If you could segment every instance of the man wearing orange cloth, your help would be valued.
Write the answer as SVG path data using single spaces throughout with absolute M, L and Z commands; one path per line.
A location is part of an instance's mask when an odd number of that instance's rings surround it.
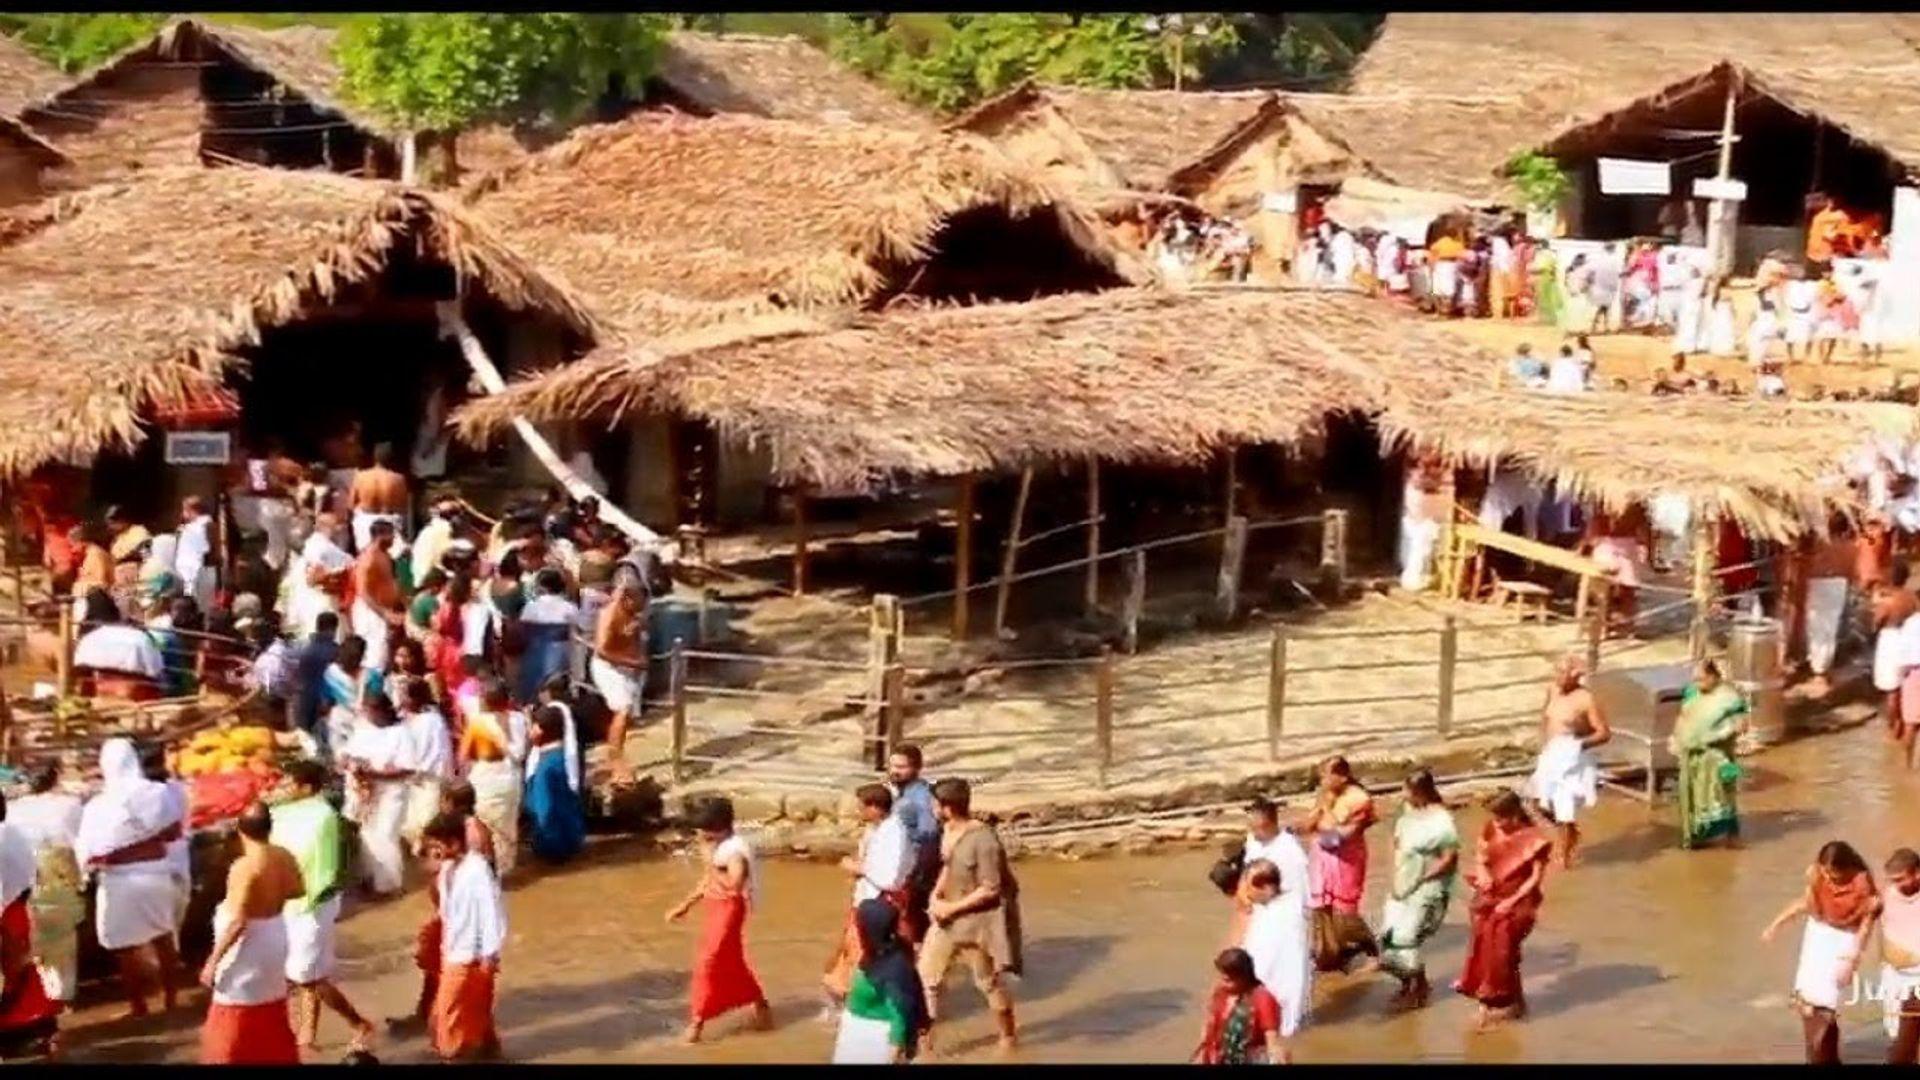
M 299 865 L 291 853 L 268 842 L 273 820 L 263 803 L 250 804 L 236 822 L 243 852 L 230 867 L 225 897 L 214 916 L 215 944 L 199 978 L 212 994 L 201 1038 L 201 1063 L 266 1066 L 301 1064 L 289 1016 L 286 970 L 288 943 L 283 907 L 306 892 Z
M 460 815 L 442 812 L 425 829 L 424 839 L 433 859 L 439 864 L 436 887 L 441 924 L 441 967 L 430 1019 L 432 1042 L 438 1056 L 445 1062 L 500 1058 L 501 1048 L 494 1018 L 496 984 L 507 927 L 504 904 L 498 881 L 485 855 L 468 848 L 466 820 Z

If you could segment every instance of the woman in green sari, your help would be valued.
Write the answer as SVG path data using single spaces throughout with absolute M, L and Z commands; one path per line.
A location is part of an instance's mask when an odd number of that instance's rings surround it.
M 1733 756 L 1735 741 L 1744 730 L 1748 704 L 1739 691 L 1724 681 L 1718 665 L 1712 660 L 1701 661 L 1694 682 L 1686 689 L 1669 747 L 1679 759 L 1679 800 L 1682 847 L 1693 848 L 1718 838 L 1735 838 L 1738 834 L 1736 791 L 1740 770 Z
M 1563 327 L 1564 297 L 1560 280 L 1558 259 L 1551 248 L 1542 243 L 1536 250 L 1531 265 L 1536 314 L 1541 322 L 1558 329 Z
M 1379 966 L 1400 980 L 1401 988 L 1392 1001 L 1396 1008 L 1416 1009 L 1426 1005 L 1430 990 L 1420 948 L 1443 923 L 1457 875 L 1459 840 L 1453 817 L 1442 801 L 1431 772 L 1424 769 L 1411 776 L 1405 783 L 1406 804 L 1395 825 L 1391 893 L 1382 913 Z

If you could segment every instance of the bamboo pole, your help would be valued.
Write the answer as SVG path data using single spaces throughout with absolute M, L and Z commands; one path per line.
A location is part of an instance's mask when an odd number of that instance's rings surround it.
M 1224 514 L 1223 523 L 1230 523 L 1238 514 L 1238 487 L 1237 446 L 1229 446 L 1225 451 L 1225 471 Z
M 959 477 L 956 504 L 956 523 L 954 585 L 955 592 L 951 635 L 954 641 L 963 641 L 968 637 L 970 606 L 970 574 L 971 568 L 975 486 L 975 479 L 971 474 Z
M 1115 661 L 1111 648 L 1103 646 L 1096 674 L 1096 754 L 1098 787 L 1107 788 L 1109 772 L 1113 759 L 1113 723 L 1115 684 Z
M 1091 615 L 1098 611 L 1100 572 L 1099 558 L 1101 539 L 1101 483 L 1099 459 L 1089 457 L 1087 468 L 1087 508 L 1088 528 L 1086 540 L 1087 560 L 1084 600 L 1086 612 Z
M 1025 512 L 1030 495 L 1034 470 L 1029 466 L 1022 471 L 1014 505 L 997 586 L 993 627 L 995 638 L 1004 635 L 1006 621 Z
M 1347 529 L 1348 513 L 1345 509 L 1334 508 L 1323 511 L 1321 566 L 1323 578 L 1328 579 L 1333 586 L 1335 595 L 1343 595 L 1348 569 Z
M 896 661 L 890 665 L 884 675 L 883 741 L 877 754 L 876 770 L 885 770 L 888 756 L 904 741 L 905 729 L 905 701 L 906 667 Z
M 1139 624 L 1143 613 L 1146 585 L 1146 551 L 1135 548 L 1127 565 L 1126 591 L 1123 603 L 1122 617 L 1125 649 L 1130 656 L 1137 651 Z
M 73 657 L 74 635 L 73 606 L 71 600 L 57 598 L 59 649 L 57 656 L 57 683 L 60 696 L 64 698 L 71 695 L 73 688 Z
M 1702 513 L 1695 522 L 1691 590 L 1691 597 L 1694 607 L 1689 633 L 1689 656 L 1695 663 L 1705 657 L 1708 651 L 1710 630 L 1709 615 L 1716 589 L 1715 566 L 1717 555 L 1717 519 Z
M 1458 629 L 1455 616 L 1449 615 L 1445 617 L 1439 640 L 1439 650 L 1437 734 L 1443 740 L 1450 737 L 1453 720 L 1458 647 Z
M 677 783 L 684 782 L 687 728 L 686 705 L 687 659 L 683 640 L 676 638 L 671 647 L 669 669 L 669 684 L 671 708 L 670 733 L 670 758 L 672 779 Z
M 1271 645 L 1269 687 L 1267 717 L 1267 735 L 1269 759 L 1276 762 L 1280 759 L 1280 746 L 1283 730 L 1287 661 L 1287 643 L 1284 627 L 1276 626 L 1273 633 Z
M 809 523 L 807 517 L 807 495 L 805 487 L 796 487 L 792 493 L 795 544 L 794 548 L 792 570 L 792 590 L 796 596 L 804 596 L 808 588 L 809 550 Z
M 879 737 L 871 746 L 875 769 L 884 769 L 892 722 L 888 714 L 890 689 L 886 680 L 897 665 L 902 617 L 898 596 L 879 594 L 874 597 L 871 609 L 869 640 L 870 704 L 867 715 L 876 723 L 875 734 Z
M 1230 621 L 1237 615 L 1248 534 L 1248 522 L 1242 516 L 1229 519 L 1224 535 L 1222 557 L 1216 584 L 1216 605 L 1222 619 Z

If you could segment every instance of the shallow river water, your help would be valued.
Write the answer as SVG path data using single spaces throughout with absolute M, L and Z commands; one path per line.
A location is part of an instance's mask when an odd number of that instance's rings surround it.
M 1429 954 L 1435 1000 L 1424 1012 L 1388 1018 L 1389 979 L 1328 976 L 1317 986 L 1315 1014 L 1295 1045 L 1299 1061 L 1796 1061 L 1799 1025 L 1785 1007 L 1799 931 L 1763 946 L 1758 931 L 1796 890 L 1801 872 L 1822 841 L 1846 838 L 1877 868 L 1895 846 L 1920 844 L 1920 776 L 1900 770 L 1877 724 L 1786 746 L 1753 761 L 1743 796 L 1745 849 L 1683 852 L 1675 847 L 1670 801 L 1655 811 L 1612 792 L 1589 817 L 1583 864 L 1549 876 L 1545 908 L 1525 954 L 1530 1018 L 1488 1034 L 1469 1034 L 1470 1003 L 1445 990 L 1463 958 L 1465 911 L 1459 899 Z M 508 894 L 510 932 L 498 1012 L 508 1055 L 522 1061 L 824 1062 L 833 1030 L 821 1021 L 816 981 L 840 925 L 847 886 L 828 865 L 779 862 L 764 867 L 763 900 L 749 927 L 749 950 L 775 1006 L 777 1030 L 747 1034 L 728 1018 L 711 1026 L 709 1045 L 677 1046 L 694 928 L 664 925 L 661 915 L 694 881 L 688 858 L 641 857 L 616 840 L 596 847 L 581 865 L 516 881 Z M 1027 1062 L 1172 1062 L 1184 1060 L 1197 1036 L 1201 1006 L 1227 920 L 1226 903 L 1204 878 L 1211 852 L 1187 851 L 1066 863 L 1042 858 L 1021 863 L 1029 973 L 1015 986 Z M 354 911 L 342 928 L 344 987 L 362 1009 L 385 1016 L 407 1010 L 418 987 L 410 945 L 427 903 L 418 890 L 399 902 Z M 70 1060 L 191 1060 L 203 998 L 195 993 L 174 1017 L 134 1025 L 110 1021 L 104 1004 L 82 1010 L 68 1038 Z M 947 1045 L 963 1060 L 991 1060 L 991 1023 L 976 993 L 957 974 L 948 992 Z M 1886 1044 L 1873 1006 L 1862 1004 L 1842 1017 L 1848 1059 L 1877 1060 Z M 428 1051 L 418 1035 L 388 1040 L 378 1051 L 388 1061 L 422 1060 Z M 1376 914 L 1388 829 L 1376 828 L 1367 914 Z M 329 1016 L 319 1060 L 337 1060 L 345 1052 L 346 1032 Z M 1479 815 L 1466 814 L 1462 833 L 1478 828 Z

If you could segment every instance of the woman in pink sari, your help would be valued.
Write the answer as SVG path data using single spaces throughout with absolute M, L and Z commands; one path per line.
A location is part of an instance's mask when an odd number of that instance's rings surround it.
M 1367 867 L 1366 831 L 1375 821 L 1375 810 L 1369 793 L 1354 780 L 1348 761 L 1336 756 L 1323 763 L 1317 800 L 1305 823 L 1305 832 L 1312 837 L 1309 852 L 1314 962 L 1319 971 L 1345 971 L 1356 956 L 1378 956 L 1378 944 L 1360 914 Z

